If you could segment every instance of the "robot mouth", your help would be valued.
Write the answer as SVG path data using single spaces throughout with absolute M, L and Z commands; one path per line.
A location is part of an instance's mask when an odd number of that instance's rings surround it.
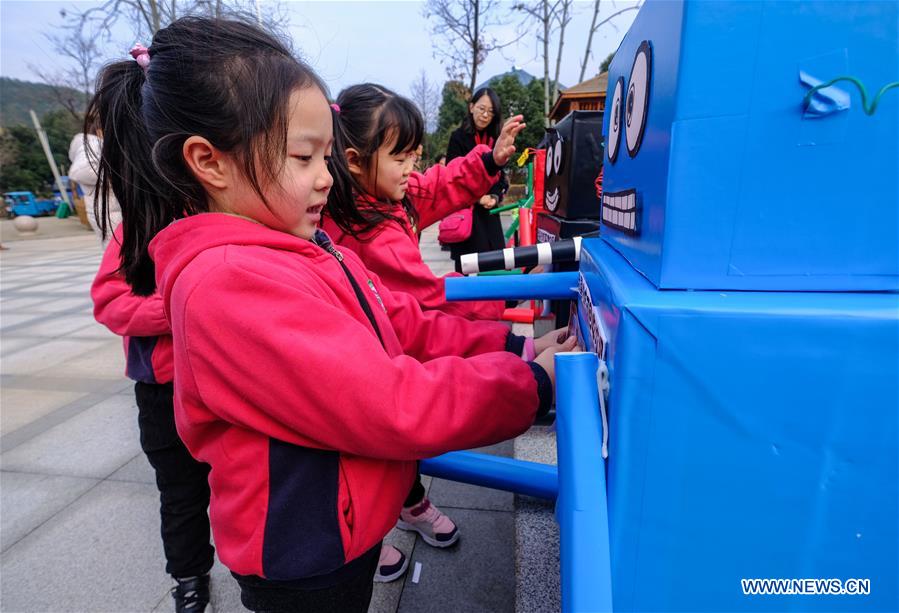
M 635 235 L 639 233 L 638 224 L 637 192 L 634 188 L 617 192 L 603 192 L 602 199 L 602 219 L 604 224 L 619 230 L 625 233 Z
M 545 204 L 547 208 L 551 211 L 555 211 L 559 203 L 559 190 L 557 186 L 552 193 L 546 193 L 545 198 Z

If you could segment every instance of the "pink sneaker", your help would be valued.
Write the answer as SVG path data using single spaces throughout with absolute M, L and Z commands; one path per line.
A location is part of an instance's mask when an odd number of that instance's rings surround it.
M 426 543 L 434 547 L 443 548 L 448 547 L 456 543 L 459 537 L 459 532 L 454 523 L 425 497 L 421 503 L 409 508 L 403 508 L 396 526 L 403 530 L 418 532 Z
M 406 571 L 408 567 L 408 559 L 400 550 L 393 546 L 388 544 L 382 543 L 377 570 L 372 581 L 382 583 L 391 582 L 401 577 Z

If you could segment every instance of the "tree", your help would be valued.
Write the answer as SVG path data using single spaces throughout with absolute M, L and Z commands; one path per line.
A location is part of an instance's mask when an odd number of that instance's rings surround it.
M 603 61 L 600 65 L 599 69 L 599 73 L 608 72 L 610 65 L 615 57 L 615 52 L 611 52 Z
M 434 23 L 430 32 L 443 43 L 433 45 L 434 57 L 446 66 L 448 76 L 452 79 L 461 80 L 468 78 L 468 89 L 473 92 L 477 82 L 478 69 L 490 52 L 514 43 L 517 39 L 502 43 L 486 34 L 492 27 L 504 25 L 504 21 L 500 20 L 497 14 L 498 0 L 427 0 L 423 15 Z
M 636 5 L 619 10 L 608 17 L 597 23 L 600 10 L 600 0 L 594 0 L 594 9 L 585 50 L 584 58 L 581 66 L 579 82 L 583 81 L 586 73 L 586 69 L 591 53 L 591 49 L 593 36 L 599 29 L 603 25 L 610 22 L 614 18 L 619 15 L 628 11 L 637 10 L 641 7 L 639 1 Z M 608 64 L 606 64 L 605 69 L 601 66 L 599 71 L 600 73 L 608 70 Z
M 256 16 L 260 23 L 275 30 L 287 21 L 278 2 L 266 2 L 264 13 L 259 11 L 260 4 L 251 0 L 107 0 L 99 5 L 82 11 L 59 11 L 64 23 L 45 35 L 56 53 L 65 60 L 65 68 L 54 72 L 32 65 L 31 69 L 41 80 L 51 86 L 58 101 L 75 117 L 82 117 L 93 91 L 102 56 L 101 44 L 112 40 L 112 26 L 122 21 L 132 26 L 132 40 L 148 40 L 160 29 L 178 18 L 189 14 L 221 17 L 231 14 L 249 14 L 252 6 L 256 8 Z M 71 90 L 82 94 L 73 97 Z M 120 56 L 124 57 L 127 50 L 123 50 Z
M 525 87 L 515 76 L 507 75 L 493 82 L 492 87 L 500 99 L 503 117 L 507 118 L 519 114 L 523 115 L 527 126 L 516 139 L 516 146 L 518 151 L 522 151 L 527 147 L 535 147 L 542 138 L 544 133 L 543 118 L 543 96 L 542 83 L 535 79 Z
M 572 16 L 572 0 L 537 0 L 529 4 L 522 2 L 514 5 L 514 9 L 525 14 L 525 19 L 521 26 L 526 29 L 530 28 L 530 23 L 536 23 L 538 29 L 537 40 L 541 44 L 544 70 L 543 79 L 544 126 L 549 126 L 549 112 L 558 95 L 559 89 L 558 79 L 561 65 L 561 59 L 564 42 L 564 32 Z M 552 36 L 555 32 L 559 34 L 554 76 L 550 79 L 550 44 Z
M 551 105 L 556 103 L 559 93 L 559 78 L 564 42 L 564 37 L 567 26 L 571 19 L 572 0 L 560 0 L 557 15 L 558 33 L 558 46 L 556 56 L 556 62 L 553 81 L 553 91 L 551 99 Z
M 83 23 L 76 18 L 65 22 L 58 32 L 43 34 L 51 44 L 55 52 L 64 59 L 66 65 L 61 71 L 51 72 L 34 65 L 30 66 L 31 70 L 44 82 L 51 86 L 54 96 L 63 107 L 76 119 L 80 119 L 86 110 L 94 85 L 102 54 L 98 44 L 98 34 L 90 29 L 90 24 Z M 67 13 L 64 9 L 60 11 L 61 17 L 66 21 Z
M 411 99 L 415 103 L 422 115 L 425 126 L 425 137 L 423 143 L 423 155 L 426 160 L 431 160 L 434 153 L 430 135 L 436 130 L 440 100 L 440 93 L 435 85 L 428 80 L 426 71 L 422 69 L 416 79 L 410 86 Z
M 0 149 L 3 161 L 2 172 L 0 176 L 0 190 L 5 191 L 27 190 L 46 195 L 51 194 L 53 177 L 33 126 L 15 125 L 5 130 L 0 138 Z M 69 166 L 68 149 L 73 135 L 80 131 L 80 120 L 74 117 L 66 110 L 58 110 L 44 114 L 41 118 L 41 123 L 47 135 L 54 158 L 61 171 Z
M 461 81 L 450 80 L 445 83 L 442 89 L 440 106 L 438 111 L 437 128 L 431 139 L 432 150 L 435 157 L 445 153 L 450 134 L 460 126 L 468 111 L 468 104 L 471 93 Z
M 96 30 L 108 34 L 113 26 L 121 20 L 131 24 L 135 40 L 149 40 L 157 31 L 179 18 L 188 15 L 219 17 L 237 14 L 254 16 L 258 23 L 272 29 L 278 29 L 286 23 L 288 17 L 283 13 L 280 3 L 267 1 L 263 5 L 257 0 L 106 0 L 98 6 L 73 14 L 73 18 L 83 24 L 92 23 Z

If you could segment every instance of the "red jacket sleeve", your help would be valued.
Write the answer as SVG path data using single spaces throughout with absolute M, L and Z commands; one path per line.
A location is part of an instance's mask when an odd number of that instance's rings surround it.
M 476 447 L 513 437 L 526 430 L 534 419 L 538 403 L 537 385 L 529 364 L 508 352 L 487 353 L 467 358 L 451 356 L 422 362 L 408 355 L 389 356 L 371 330 L 327 296 L 310 279 L 308 288 L 239 266 L 224 263 L 204 273 L 196 283 L 177 283 L 171 298 L 178 370 L 174 377 L 209 410 L 225 420 L 290 443 L 375 458 L 405 460 L 429 457 L 451 450 Z
M 122 238 L 121 224 L 116 229 L 104 252 L 100 267 L 91 288 L 91 295 L 94 305 L 94 318 L 118 336 L 156 336 L 170 334 L 170 327 L 165 317 L 162 297 L 157 293 L 147 297 L 134 295 L 124 278 L 118 271 L 120 264 L 120 246 Z
M 378 275 L 385 285 L 392 290 L 411 294 L 418 302 L 423 310 L 438 310 L 469 319 L 481 319 L 496 320 L 501 318 L 505 304 L 501 301 L 448 302 L 445 297 L 445 278 L 435 276 L 423 260 L 419 246 L 409 234 L 396 223 L 386 222 L 376 236 L 367 242 L 357 241 L 348 236 L 341 239 L 341 244 L 345 244 L 362 258 L 366 268 Z M 460 276 L 455 273 L 450 273 L 446 276 Z
M 491 151 L 487 145 L 478 145 L 465 156 L 450 161 L 446 166 L 434 165 L 424 173 L 414 173 L 410 175 L 408 193 L 419 215 L 419 228 L 424 229 L 455 211 L 470 206 L 489 191 L 501 174 L 488 174 L 481 156 Z
M 389 290 L 376 275 L 372 274 L 373 282 L 377 285 L 386 312 L 405 352 L 419 360 L 425 361 L 448 355 L 467 357 L 489 352 L 504 351 L 510 330 L 509 326 L 495 321 L 471 321 L 463 317 L 435 310 L 424 311 L 415 298 L 406 292 Z

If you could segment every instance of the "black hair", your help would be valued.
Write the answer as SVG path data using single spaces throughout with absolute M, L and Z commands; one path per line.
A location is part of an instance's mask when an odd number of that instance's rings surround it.
M 339 131 L 340 149 L 353 148 L 358 152 L 360 165 L 366 172 L 376 174 L 377 151 L 385 143 L 393 139 L 392 155 L 416 149 L 421 144 L 424 133 L 424 119 L 414 103 L 381 85 L 366 83 L 351 86 L 341 91 L 337 98 Z M 333 189 L 329 195 L 327 212 L 342 231 L 361 240 L 370 240 L 385 221 L 403 222 L 391 211 L 393 203 L 379 200 L 376 194 L 369 194 L 360 181 L 354 178 L 352 182 L 356 194 L 371 196 L 371 202 L 362 208 L 356 207 L 355 215 L 350 216 L 338 208 L 340 196 Z M 418 214 L 407 194 L 402 201 L 405 212 L 413 226 L 417 226 Z M 335 152 L 338 139 L 335 135 Z
M 494 114 L 492 120 L 484 131 L 486 134 L 494 139 L 498 138 L 502 125 L 501 108 L 501 104 L 498 96 L 494 90 L 488 87 L 484 87 L 477 90 L 469 101 L 472 106 L 485 95 L 490 99 Z M 463 119 L 462 126 L 463 131 L 469 134 L 474 135 L 477 131 L 472 114 L 469 110 Z
M 234 156 L 252 187 L 266 203 L 262 186 L 275 181 L 285 161 L 289 98 L 296 89 L 313 86 L 326 93 L 326 87 L 308 66 L 293 56 L 287 44 L 249 22 L 234 18 L 182 17 L 156 33 L 149 48 L 150 61 L 146 71 L 134 60 L 111 63 L 101 71 L 96 92 L 87 111 L 85 125 L 97 120 L 103 136 L 98 182 L 99 201 L 97 214 L 104 236 L 112 229 L 107 227 L 108 193 L 112 191 L 122 207 L 123 231 L 120 269 L 136 295 L 150 295 L 155 289 L 155 271 L 146 248 L 153 237 L 175 219 L 211 210 L 206 192 L 186 164 L 181 150 L 186 139 L 194 134 L 204 137 L 215 147 Z

